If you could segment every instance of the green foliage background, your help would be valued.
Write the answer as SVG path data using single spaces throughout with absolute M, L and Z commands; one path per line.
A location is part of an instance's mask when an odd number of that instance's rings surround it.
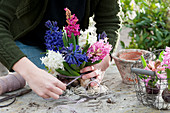
M 166 46 L 170 46 L 170 0 L 134 0 L 134 2 L 131 1 L 133 0 L 121 0 L 122 11 L 121 15 L 123 22 L 122 22 L 124 26 L 125 26 L 132 29 L 131 30 L 129 33 L 130 38 L 131 36 L 131 41 L 128 47 L 125 47 L 124 41 L 123 43 L 121 40 L 121 44 L 123 48 L 128 48 L 143 49 L 152 51 L 158 49 L 165 49 Z

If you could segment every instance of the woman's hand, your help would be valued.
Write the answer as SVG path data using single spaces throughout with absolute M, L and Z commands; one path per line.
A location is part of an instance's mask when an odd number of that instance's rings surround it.
M 40 96 L 44 98 L 48 98 L 53 97 L 51 98 L 57 99 L 59 98 L 59 94 L 60 96 L 66 88 L 66 85 L 60 81 L 58 79 L 47 72 L 41 69 L 40 69 L 31 62 L 30 60 L 25 57 L 24 57 L 18 61 L 13 67 L 13 71 L 14 70 L 20 74 L 28 83 L 32 90 Z
M 106 70 L 109 66 L 110 56 L 108 55 L 102 60 L 103 61 L 99 63 L 92 66 L 88 66 L 80 70 L 81 73 L 86 73 L 84 72 L 93 71 L 90 73 L 86 74 L 82 76 L 82 79 L 89 79 L 95 77 L 97 82 L 100 83 L 102 80 L 104 76 L 104 74 Z M 91 85 L 91 86 L 95 86 L 98 84 L 96 82 L 92 82 Z

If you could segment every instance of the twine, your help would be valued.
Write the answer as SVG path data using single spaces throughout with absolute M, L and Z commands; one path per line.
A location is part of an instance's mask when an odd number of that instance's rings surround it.
M 92 77 L 91 80 L 86 86 L 84 89 L 85 89 L 85 94 L 87 98 L 82 98 L 77 101 L 78 100 L 74 100 L 68 97 L 64 96 L 60 97 L 60 99 L 67 99 L 68 101 L 76 103 L 75 106 L 86 101 L 88 97 L 90 99 L 91 99 L 99 97 L 101 93 L 101 86 L 99 82 L 95 81 L 94 77 L 93 79 Z M 96 93 L 98 94 L 96 95 L 92 95 L 94 96 L 88 95 L 88 91 L 86 90 L 92 82 L 96 82 L 99 87 L 100 87 L 100 91 Z M 53 109 L 53 113 L 58 113 L 62 112 L 63 107 L 64 109 L 68 109 L 70 112 L 71 113 L 77 113 L 76 109 L 73 107 L 68 106 L 70 105 L 59 105 Z M 74 82 L 76 80 L 82 77 L 83 74 L 79 75 L 81 76 L 75 77 L 74 78 L 76 79 L 74 79 L 70 82 L 67 84 L 67 86 Z M 62 77 L 64 77 L 64 75 L 59 75 Z M 69 77 L 67 76 L 66 76 L 67 78 Z

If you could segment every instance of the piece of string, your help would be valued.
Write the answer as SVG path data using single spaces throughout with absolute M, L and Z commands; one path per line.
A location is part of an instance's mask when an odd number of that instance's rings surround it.
M 12 104 L 16 101 L 16 97 L 14 97 L 12 101 L 9 103 L 4 105 L 0 105 L 0 108 L 6 107 Z
M 76 109 L 73 107 L 68 106 L 70 105 L 59 105 L 53 109 L 53 113 L 61 113 L 59 112 L 63 113 L 62 112 L 63 107 L 64 109 L 68 109 L 70 112 L 71 113 L 77 113 Z M 78 100 L 75 105 L 75 106 L 81 103 L 82 103 L 88 99 L 85 98 L 81 98 L 83 99 Z M 70 100 L 69 97 L 68 99 Z
M 86 101 L 87 99 L 88 98 L 93 99 L 91 98 L 96 98 L 100 95 L 101 91 L 101 86 L 99 82 L 95 81 L 95 80 L 93 77 L 90 82 L 86 85 L 85 90 L 85 94 L 87 98 L 81 98 L 81 99 L 77 101 L 78 100 L 74 100 L 65 96 L 60 97 L 60 99 L 66 99 L 71 102 L 75 102 L 76 103 L 75 106 Z M 96 82 L 97 84 L 100 88 L 100 91 L 96 94 L 98 95 L 92 95 L 94 96 L 88 95 L 88 94 L 87 90 L 86 90 L 92 82 Z M 53 109 L 53 113 L 61 113 L 59 112 L 63 113 L 62 112 L 63 107 L 64 109 L 68 109 L 70 112 L 71 113 L 77 113 L 76 109 L 73 107 L 68 106 L 70 105 L 59 105 Z M 71 84 L 73 80 L 74 82 L 76 78 L 82 78 L 80 77 L 81 76 L 77 77 L 74 79 L 69 83 L 67 84 Z

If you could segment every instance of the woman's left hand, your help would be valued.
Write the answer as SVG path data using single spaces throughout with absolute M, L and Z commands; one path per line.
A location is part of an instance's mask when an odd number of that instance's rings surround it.
M 99 84 L 101 82 L 104 76 L 106 70 L 109 66 L 110 56 L 108 55 L 102 60 L 103 61 L 99 63 L 91 66 L 88 66 L 80 70 L 81 73 L 85 73 L 86 72 L 91 71 L 91 72 L 82 76 L 82 79 L 86 80 L 87 79 L 93 78 L 93 77 L 97 79 L 94 81 L 97 81 Z M 97 83 L 95 82 L 92 82 L 91 85 L 92 87 L 97 85 Z

